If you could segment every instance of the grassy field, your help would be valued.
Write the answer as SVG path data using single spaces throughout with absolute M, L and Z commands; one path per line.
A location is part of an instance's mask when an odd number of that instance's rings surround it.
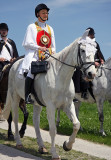
M 100 124 L 99 122 L 97 109 L 96 104 L 94 104 L 82 103 L 82 105 L 80 109 L 79 118 L 81 125 L 83 129 L 83 131 L 79 131 L 79 132 L 77 135 L 78 138 L 86 139 L 91 141 L 99 143 L 104 144 L 111 146 L 111 105 L 107 102 L 105 102 L 104 107 L 104 129 L 107 135 L 106 137 L 102 137 L 99 132 Z M 58 133 L 60 134 L 67 135 L 71 135 L 72 131 L 72 124 L 68 118 L 67 117 L 65 113 L 61 111 L 60 120 L 61 118 L 60 124 L 57 130 Z M 44 106 L 41 114 L 41 118 L 40 127 L 41 128 L 45 130 L 49 130 L 49 129 L 47 118 L 46 109 Z M 27 107 L 29 112 L 28 124 L 31 125 L 33 125 L 32 119 L 33 113 L 33 108 L 31 105 L 27 105 L 29 106 Z M 19 122 L 23 122 L 23 115 L 21 111 L 19 111 Z

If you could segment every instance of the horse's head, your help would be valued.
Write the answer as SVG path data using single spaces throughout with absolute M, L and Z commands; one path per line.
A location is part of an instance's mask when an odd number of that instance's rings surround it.
M 88 80 L 93 80 L 96 74 L 96 69 L 94 63 L 94 55 L 95 55 L 93 51 L 87 48 L 89 47 L 85 45 L 80 43 L 79 45 L 78 54 L 78 63 L 80 68 L 83 73 L 85 79 Z

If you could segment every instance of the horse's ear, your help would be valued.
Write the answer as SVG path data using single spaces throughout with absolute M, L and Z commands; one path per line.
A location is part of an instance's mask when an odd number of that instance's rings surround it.
M 89 29 L 85 31 L 81 38 L 82 39 L 86 39 L 86 38 L 88 35 L 90 29 Z

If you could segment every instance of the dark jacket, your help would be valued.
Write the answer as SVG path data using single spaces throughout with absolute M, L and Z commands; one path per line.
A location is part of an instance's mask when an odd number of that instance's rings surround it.
M 16 58 L 19 57 L 18 53 L 15 42 L 13 40 L 9 39 L 8 38 L 8 43 L 12 46 L 13 50 L 13 57 L 11 58 L 15 58 L 14 57 Z
M 96 46 L 97 51 L 95 55 L 95 61 L 99 61 L 97 62 L 101 63 L 101 59 L 103 59 L 105 62 L 105 59 L 100 49 L 100 47 L 98 43 L 96 41 L 97 45 L 97 48 Z
M 15 42 L 13 40 L 9 39 L 7 40 L 10 45 L 12 46 L 13 50 L 13 55 L 11 55 L 9 47 L 6 46 L 8 45 L 5 45 L 11 56 L 12 58 L 16 57 L 15 58 L 19 57 L 18 53 Z M 5 43 L 2 39 L 0 42 L 0 54 L 2 50 L 3 45 L 4 46 Z
M 19 57 L 18 53 L 15 42 L 13 40 L 9 39 L 7 40 L 10 45 L 12 46 L 13 50 L 13 56 L 10 52 L 10 50 L 8 46 L 6 44 L 5 46 L 7 49 L 9 53 L 12 58 L 16 58 Z M 6 61 L 2 61 L 4 62 L 0 61 L 0 74 L 1 74 L 3 67 L 8 64 L 12 62 Z M 0 55 L 2 50 L 2 49 L 5 43 L 2 39 L 0 42 Z

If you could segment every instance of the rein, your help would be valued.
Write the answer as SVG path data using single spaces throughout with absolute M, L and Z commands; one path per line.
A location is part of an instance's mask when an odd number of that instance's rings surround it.
M 51 57 L 56 60 L 60 62 L 65 65 L 75 68 L 77 67 L 72 65 L 71 65 L 64 62 L 58 59 L 51 55 L 50 55 L 48 51 L 45 51 L 45 54 L 49 55 L 49 57 Z
M 104 66 L 100 67 L 97 69 L 101 69 L 101 72 L 99 76 L 97 77 L 101 77 L 102 76 L 102 69 L 104 69 L 111 70 L 111 68 L 103 67 Z
M 74 66 L 66 63 L 58 59 L 51 55 L 50 55 L 48 51 L 45 51 L 45 54 L 49 55 L 49 57 L 51 57 L 56 60 L 65 65 L 69 66 L 70 67 L 77 68 L 77 66 Z M 94 65 L 94 62 L 84 62 L 83 64 L 82 60 L 81 60 L 82 64 L 81 63 L 80 70 L 84 65 L 89 64 L 91 64 L 86 68 L 84 69 L 84 73 L 90 66 Z M 82 58 L 80 58 L 78 54 L 79 59 L 80 59 Z M 78 59 L 77 57 L 77 61 L 78 63 Z M 79 63 L 78 64 L 79 66 Z

